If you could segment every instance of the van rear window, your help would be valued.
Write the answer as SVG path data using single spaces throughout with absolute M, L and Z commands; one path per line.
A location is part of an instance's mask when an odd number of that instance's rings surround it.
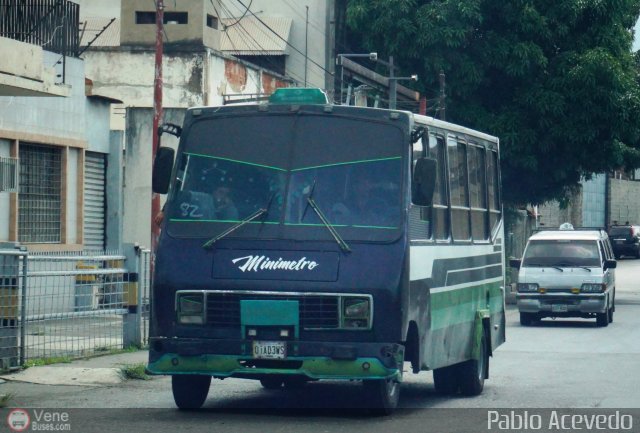
M 529 242 L 524 255 L 523 266 L 534 267 L 556 266 L 559 267 L 599 267 L 601 263 L 597 240 L 535 240 Z

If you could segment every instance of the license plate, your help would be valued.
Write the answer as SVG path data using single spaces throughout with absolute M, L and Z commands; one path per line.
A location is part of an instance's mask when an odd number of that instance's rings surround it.
M 553 312 L 567 312 L 568 310 L 568 306 L 564 304 L 553 304 L 551 310 Z
M 284 342 L 253 341 L 253 357 L 257 359 L 282 359 L 286 358 L 286 343 Z

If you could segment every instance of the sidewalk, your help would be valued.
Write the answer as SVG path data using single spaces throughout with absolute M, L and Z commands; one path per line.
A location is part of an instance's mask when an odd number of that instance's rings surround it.
M 111 386 L 119 384 L 125 380 L 122 376 L 121 369 L 127 365 L 138 364 L 146 364 L 148 355 L 146 350 L 99 356 L 86 359 L 75 360 L 70 363 L 62 363 L 43 366 L 36 366 L 25 369 L 18 372 L 0 375 L 0 380 L 4 381 L 0 385 L 0 394 L 4 394 L 6 385 L 24 383 L 44 385 L 77 386 Z

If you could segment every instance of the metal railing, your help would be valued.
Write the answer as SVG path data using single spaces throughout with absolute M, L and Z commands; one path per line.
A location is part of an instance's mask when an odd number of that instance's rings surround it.
M 62 0 L 0 0 L 0 36 L 40 46 L 46 50 L 68 56 L 77 57 L 79 52 L 79 5 L 70 1 Z
M 150 250 L 136 248 L 135 259 L 128 263 L 125 255 L 114 252 L 33 253 L 0 246 L 0 369 L 5 370 L 18 367 L 32 359 L 71 358 L 82 357 L 125 348 L 131 345 L 141 346 L 146 344 L 148 338 L 150 278 Z

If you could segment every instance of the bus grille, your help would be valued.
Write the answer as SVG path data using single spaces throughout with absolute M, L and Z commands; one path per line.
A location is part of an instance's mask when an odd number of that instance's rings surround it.
M 337 329 L 339 325 L 339 301 L 337 296 L 288 296 L 249 294 L 217 293 L 208 292 L 207 297 L 207 325 L 214 327 L 222 327 L 227 328 L 240 326 L 240 300 L 278 300 L 299 301 L 300 326 L 304 329 Z

